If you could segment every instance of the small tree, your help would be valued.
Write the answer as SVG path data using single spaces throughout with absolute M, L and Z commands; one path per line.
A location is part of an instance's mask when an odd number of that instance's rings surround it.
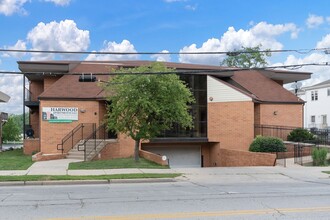
M 8 119 L 8 121 L 4 124 L 2 132 L 2 140 L 5 141 L 18 141 L 20 140 L 21 130 L 20 126 L 15 118 L 15 116 L 9 116 Z
M 135 160 L 139 161 L 139 146 L 141 140 L 147 140 L 155 137 L 165 130 L 170 129 L 174 122 L 185 128 L 192 128 L 192 117 L 188 111 L 190 108 L 189 104 L 195 102 L 191 92 L 184 82 L 180 80 L 176 74 L 162 74 L 165 72 L 172 72 L 175 70 L 167 68 L 162 63 L 155 63 L 149 66 L 144 66 L 133 68 L 122 68 L 116 71 L 117 75 L 107 83 L 104 87 L 107 93 L 109 102 L 107 118 L 108 129 L 130 136 L 135 142 Z M 126 73 L 135 73 L 133 74 L 124 74 Z
M 306 129 L 302 128 L 297 128 L 292 131 L 291 131 L 287 137 L 288 142 L 289 141 L 298 142 L 306 142 L 315 140 L 314 135 Z
M 262 45 L 259 45 L 255 47 L 242 47 L 242 50 L 238 50 L 227 54 L 229 56 L 221 62 L 221 66 L 222 65 L 230 67 L 253 68 L 258 67 L 263 67 L 267 65 L 266 57 L 270 57 L 271 53 L 269 49 L 268 49 L 264 52 L 260 52 L 260 49 Z

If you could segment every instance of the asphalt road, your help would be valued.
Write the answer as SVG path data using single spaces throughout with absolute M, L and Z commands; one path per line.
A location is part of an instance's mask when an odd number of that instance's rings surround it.
M 298 174 L 288 175 L 277 170 L 240 170 L 233 170 L 228 169 L 224 172 L 222 168 L 214 170 L 202 169 L 196 173 L 189 173 L 175 182 L 157 183 L 119 183 L 96 185 L 69 185 L 47 186 L 0 186 L 0 219 L 46 219 L 67 220 L 71 219 L 124 220 L 157 219 L 257 219 L 330 219 L 330 181 L 327 175 L 314 177 L 306 171 L 302 171 Z

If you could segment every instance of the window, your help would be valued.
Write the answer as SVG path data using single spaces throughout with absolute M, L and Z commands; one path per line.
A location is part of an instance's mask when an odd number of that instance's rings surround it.
M 330 96 L 330 88 L 328 88 L 327 91 L 327 96 Z
M 315 115 L 312 115 L 311 118 L 311 123 L 315 123 Z
M 172 137 L 179 138 L 192 137 L 194 138 L 207 137 L 207 80 L 206 75 L 180 75 L 180 79 L 187 83 L 193 94 L 195 99 L 196 103 L 192 104 L 191 107 L 190 112 L 193 117 L 194 121 L 194 129 L 184 129 L 176 124 L 173 125 L 171 129 L 163 132 L 163 134 L 159 135 L 158 138 L 165 137 Z
M 318 91 L 317 90 L 315 91 L 311 91 L 311 100 L 314 101 L 318 100 Z
M 327 123 L 327 115 L 323 115 L 321 116 L 322 118 L 322 125 L 326 125 Z

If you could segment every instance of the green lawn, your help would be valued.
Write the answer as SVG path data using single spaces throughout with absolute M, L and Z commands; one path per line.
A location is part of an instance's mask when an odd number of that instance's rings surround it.
M 153 162 L 147 160 L 143 158 L 140 158 L 139 162 L 135 162 L 133 158 L 118 158 L 120 159 L 102 160 L 94 161 L 82 162 L 70 163 L 69 165 L 69 169 L 73 170 L 78 169 L 111 169 L 132 168 L 137 168 L 156 169 L 168 169 L 168 166 L 162 166 Z
M 0 170 L 25 170 L 31 166 L 34 162 L 32 160 L 31 156 L 24 155 L 23 153 L 23 149 L 15 149 L 11 151 L 8 151 L 0 152 Z
M 330 171 L 321 171 L 324 173 L 330 174 Z
M 132 179 L 153 178 L 172 178 L 180 176 L 181 174 L 174 173 L 164 174 L 143 173 L 139 173 L 137 174 L 124 174 L 102 175 L 94 175 L 82 176 L 60 175 L 32 175 L 10 176 L 0 176 L 0 182 L 11 181 L 41 181 L 60 180 L 101 180 L 122 179 Z

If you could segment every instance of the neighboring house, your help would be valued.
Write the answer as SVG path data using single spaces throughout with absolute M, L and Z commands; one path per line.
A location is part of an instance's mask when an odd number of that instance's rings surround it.
M 330 128 L 330 80 L 329 80 L 310 86 L 301 88 L 299 92 L 298 91 L 298 96 L 305 101 L 306 101 L 304 109 L 304 127 L 309 128 L 327 129 Z
M 290 92 L 283 88 L 283 84 L 310 78 L 311 73 L 268 70 L 244 70 L 214 66 L 164 62 L 164 65 L 182 71 L 191 71 L 191 74 L 179 75 L 186 82 L 195 96 L 196 102 L 191 108 L 194 115 L 194 129 L 189 131 L 176 128 L 165 132 L 157 138 L 141 144 L 141 156 L 157 161 L 165 154 L 169 160 L 170 166 L 175 167 L 273 165 L 276 156 L 270 154 L 252 153 L 248 151 L 249 146 L 256 134 L 255 125 L 262 125 L 301 127 L 303 123 L 303 101 Z M 62 158 L 73 153 L 72 147 L 82 139 L 86 139 L 86 135 L 96 130 L 95 136 L 100 136 L 106 111 L 106 100 L 104 92 L 97 82 L 79 82 L 79 76 L 93 73 L 98 79 L 106 80 L 111 69 L 133 67 L 150 64 L 151 61 L 19 61 L 19 68 L 29 81 L 29 90 L 26 89 L 24 105 L 30 109 L 30 125 L 26 128 L 30 135 L 24 141 L 24 150 L 27 155 L 35 151 L 41 151 L 37 156 L 37 160 L 42 160 Z M 89 159 L 105 159 L 123 157 L 131 157 L 134 153 L 134 141 L 122 134 L 115 135 L 108 134 L 101 136 L 107 140 L 95 152 Z M 88 149 L 87 143 L 81 149 Z

